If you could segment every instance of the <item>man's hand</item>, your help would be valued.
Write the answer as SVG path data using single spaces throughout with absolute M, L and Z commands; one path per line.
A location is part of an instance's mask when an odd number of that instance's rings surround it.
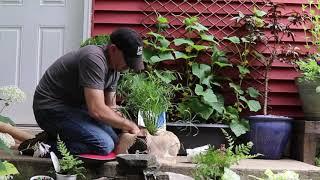
M 140 129 L 139 128 L 133 121 L 128 121 L 130 122 L 130 126 L 131 128 L 128 132 L 128 133 L 133 134 L 139 134 L 140 133 Z

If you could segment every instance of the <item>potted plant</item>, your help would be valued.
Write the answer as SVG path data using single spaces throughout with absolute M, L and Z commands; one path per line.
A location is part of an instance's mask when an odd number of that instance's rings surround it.
M 306 16 L 311 23 L 311 27 L 309 31 L 312 37 L 307 37 L 307 47 L 310 47 L 308 41 L 311 41 L 311 46 L 315 47 L 315 51 L 312 52 L 308 57 L 296 62 L 296 64 L 301 72 L 302 72 L 302 76 L 296 78 L 296 83 L 302 104 L 302 106 L 306 120 L 313 120 L 318 121 L 320 117 L 320 112 L 318 108 L 320 104 L 319 105 L 320 99 L 320 65 L 319 67 L 320 61 L 320 12 L 319 14 L 320 6 L 320 1 L 315 2 L 311 2 L 307 5 L 303 5 L 303 10 L 306 14 Z
M 85 168 L 83 166 L 83 162 L 72 155 L 71 155 L 64 142 L 58 136 L 57 141 L 57 146 L 58 150 L 62 157 L 59 161 L 57 157 L 53 152 L 50 152 L 51 158 L 53 162 L 54 168 L 56 172 L 56 179 L 59 180 L 76 180 L 78 175 L 79 177 L 85 178 L 84 174 L 83 173 L 85 172 Z
M 284 7 L 280 4 L 270 2 L 268 3 L 269 9 L 267 12 L 255 9 L 253 15 L 245 15 L 240 12 L 238 17 L 233 18 L 244 30 L 243 32 L 248 32 L 242 37 L 231 37 L 226 39 L 237 45 L 246 44 L 251 41 L 251 45 L 263 45 L 268 51 L 270 55 L 264 55 L 254 48 L 245 48 L 243 52 L 239 52 L 240 56 L 246 55 L 247 56 L 251 56 L 251 59 L 260 62 L 264 68 L 264 73 L 263 77 L 264 81 L 263 106 L 263 115 L 251 116 L 247 118 L 250 123 L 249 139 L 256 145 L 252 148 L 254 153 L 261 153 L 263 154 L 262 158 L 271 159 L 280 159 L 288 141 L 291 130 L 291 122 L 292 118 L 268 114 L 269 82 L 269 76 L 272 64 L 277 60 L 281 60 L 285 62 L 292 61 L 298 58 L 299 52 L 297 52 L 298 48 L 292 46 L 284 41 L 284 37 L 290 37 L 294 42 L 294 36 L 291 25 L 301 25 L 305 19 L 298 12 L 290 12 L 284 15 L 289 16 L 287 24 L 282 23 L 280 20 L 283 15 L 281 9 Z M 268 30 L 272 33 L 267 33 Z
M 148 73 L 135 74 L 131 73 L 126 73 L 122 75 L 119 85 L 119 92 L 124 99 L 123 108 L 128 113 L 126 113 L 131 119 L 142 120 L 137 124 L 145 126 L 145 127 L 151 135 L 155 135 L 157 133 L 158 129 L 165 126 L 165 114 L 171 107 L 171 99 L 173 96 L 173 86 L 164 82 L 154 74 L 146 72 Z
M 127 73 L 122 75 L 119 85 L 119 91 L 124 99 L 122 106 L 123 114 L 127 114 L 132 120 L 137 120 L 139 126 L 145 127 L 139 136 L 135 136 L 126 134 L 121 134 L 119 141 L 120 146 L 117 146 L 116 153 L 120 154 L 125 153 L 134 153 L 138 150 L 155 156 L 159 162 L 172 162 L 172 159 L 176 157 L 180 148 L 180 142 L 176 135 L 169 131 L 166 131 L 166 112 L 172 107 L 171 100 L 173 96 L 173 86 L 163 81 L 154 74 L 150 72 L 137 74 Z
M 302 73 L 302 77 L 297 77 L 295 81 L 298 88 L 299 95 L 302 102 L 302 105 L 304 113 L 304 117 L 308 120 L 314 120 L 318 121 L 320 117 L 320 112 L 318 108 L 320 105 L 320 71 L 320 64 L 319 66 L 318 62 L 320 59 L 320 54 L 313 54 L 308 57 L 297 62 L 296 63 L 299 69 Z
M 250 155 L 250 151 L 253 145 L 252 141 L 245 144 L 234 145 L 234 140 L 226 131 L 222 129 L 224 135 L 228 142 L 229 147 L 228 145 L 227 149 L 223 144 L 220 148 L 215 148 L 213 147 L 209 148 L 206 152 L 202 152 L 194 157 L 194 161 L 196 164 L 196 168 L 194 171 L 194 176 L 196 180 L 229 180 L 231 179 L 236 180 L 240 180 L 240 176 L 231 170 L 230 169 L 231 166 L 238 163 L 241 159 L 248 159 L 255 158 L 261 154 Z
M 31 180 L 54 180 L 54 179 L 48 176 L 42 175 L 36 175 L 38 176 L 34 176 L 29 179 Z

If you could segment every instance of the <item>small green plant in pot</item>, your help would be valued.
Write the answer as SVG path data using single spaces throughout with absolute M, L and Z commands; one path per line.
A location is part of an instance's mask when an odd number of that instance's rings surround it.
M 307 44 L 306 48 L 313 46 L 315 49 L 307 58 L 301 59 L 295 63 L 302 74 L 301 77 L 296 78 L 296 84 L 298 88 L 300 97 L 301 100 L 305 118 L 308 120 L 319 120 L 320 116 L 320 111 L 317 109 L 320 105 L 320 62 L 319 64 L 320 58 L 320 12 L 319 14 L 320 6 L 320 1 L 315 2 L 310 0 L 310 3 L 307 5 L 303 5 L 303 10 L 306 14 L 306 16 L 311 25 L 310 29 L 305 28 L 306 35 L 308 31 L 311 37 L 306 36 Z
M 57 180 L 76 180 L 78 175 L 81 178 L 85 179 L 85 177 L 83 173 L 85 172 L 85 168 L 83 166 L 83 162 L 72 155 L 71 155 L 64 142 L 58 137 L 57 143 L 58 147 L 57 147 L 61 155 L 63 157 L 59 160 L 53 152 L 50 153 L 56 173 L 56 176 Z
M 119 90 L 125 101 L 124 110 L 125 108 L 128 112 L 132 112 L 133 116 L 131 119 L 135 118 L 136 120 L 138 117 L 138 111 L 143 119 L 146 128 L 151 135 L 154 135 L 157 131 L 159 127 L 159 123 L 158 120 L 160 115 L 167 111 L 172 106 L 170 101 L 173 95 L 172 85 L 166 83 L 159 78 L 155 75 L 151 73 L 139 74 L 125 73 L 122 78 L 119 85 Z
M 299 69 L 302 73 L 301 77 L 296 78 L 296 84 L 298 88 L 301 101 L 302 101 L 302 105 L 304 113 L 306 119 L 311 120 L 319 120 L 320 116 L 320 110 L 319 112 L 318 108 L 320 105 L 320 66 L 318 62 L 320 59 L 320 54 L 315 54 L 307 58 L 296 62 L 297 65 Z
M 223 132 L 228 142 L 228 148 L 225 147 L 225 145 L 221 145 L 221 147 L 217 149 L 213 147 L 209 148 L 206 152 L 201 153 L 194 158 L 194 162 L 197 163 L 196 168 L 194 172 L 194 176 L 196 180 L 228 180 L 232 179 L 236 180 L 241 178 L 236 173 L 229 169 L 232 165 L 237 164 L 240 160 L 244 159 L 248 159 L 255 158 L 261 154 L 250 155 L 250 151 L 254 143 L 250 142 L 246 144 L 235 145 L 233 139 L 225 130 L 221 129 Z

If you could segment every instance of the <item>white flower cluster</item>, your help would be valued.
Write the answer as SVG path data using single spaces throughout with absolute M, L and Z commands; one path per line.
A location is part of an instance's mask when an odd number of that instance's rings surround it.
M 0 138 L 6 146 L 10 148 L 11 147 L 15 145 L 15 141 L 14 139 L 10 134 L 6 133 L 1 133 L 0 131 Z
M 25 94 L 22 90 L 15 86 L 3 86 L 5 87 L 0 87 L 0 99 L 1 99 L 8 102 L 22 102 L 26 99 L 26 95 Z

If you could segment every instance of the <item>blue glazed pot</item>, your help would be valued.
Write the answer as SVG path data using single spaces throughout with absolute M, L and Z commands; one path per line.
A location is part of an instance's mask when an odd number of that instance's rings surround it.
M 283 153 L 288 142 L 292 127 L 292 118 L 282 116 L 264 115 L 257 115 L 255 116 L 251 116 L 247 118 L 250 123 L 250 127 L 249 138 L 254 144 L 252 151 L 254 153 L 259 153 L 264 155 L 258 158 L 269 159 L 280 159 Z

